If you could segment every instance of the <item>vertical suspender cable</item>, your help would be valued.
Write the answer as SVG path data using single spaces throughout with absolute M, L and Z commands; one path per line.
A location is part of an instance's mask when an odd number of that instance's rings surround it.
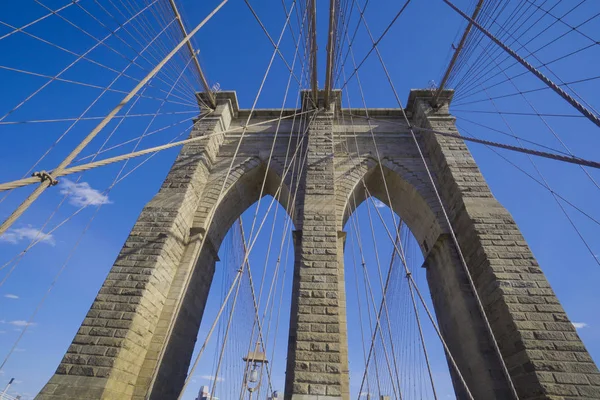
M 326 71 L 324 91 L 324 104 L 325 108 L 329 108 L 329 100 L 332 87 L 332 77 L 335 59 L 336 47 L 336 38 L 337 16 L 336 14 L 337 0 L 330 0 L 329 28 L 327 50 Z
M 309 28 L 310 44 L 310 48 L 311 76 L 311 87 L 313 94 L 313 100 L 316 107 L 318 104 L 318 94 L 317 71 L 317 59 L 316 24 L 316 0 L 310 0 L 309 7 L 311 7 L 309 11 L 310 13 Z

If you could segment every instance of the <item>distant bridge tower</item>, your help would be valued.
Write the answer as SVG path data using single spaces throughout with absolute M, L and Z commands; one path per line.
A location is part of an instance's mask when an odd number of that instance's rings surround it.
M 454 118 L 447 112 L 453 91 L 442 91 L 441 108 L 431 108 L 431 90 L 412 90 L 405 110 L 419 142 L 417 148 L 399 109 L 371 109 L 368 113 L 377 138 L 378 152 L 374 146 L 364 110 L 341 110 L 339 98 L 324 109 L 320 98 L 318 108 L 303 125 L 283 118 L 272 158 L 267 160 L 277 122 L 248 127 L 229 175 L 228 171 L 242 130 L 219 133 L 244 125 L 250 110 L 239 110 L 235 92 L 217 92 L 217 106 L 211 117 L 198 121 L 191 135 L 206 139 L 184 146 L 157 195 L 146 205 L 58 369 L 37 398 L 46 400 L 67 399 L 176 399 L 184 382 L 213 277 L 219 247 L 230 226 L 259 196 L 265 176 L 265 194 L 276 195 L 294 222 L 295 260 L 285 393 L 285 400 L 349 400 L 349 385 L 344 264 L 345 223 L 352 210 L 370 194 L 390 206 L 408 225 L 423 251 L 427 278 L 441 332 L 474 399 L 511 399 L 510 380 L 522 400 L 588 398 L 600 398 L 600 374 L 570 322 L 510 214 L 493 196 L 462 139 L 441 136 L 431 131 L 456 133 Z M 509 374 L 508 380 L 469 283 L 451 232 L 454 232 Z M 302 168 L 286 174 L 286 151 L 289 134 L 302 143 Z M 250 123 L 272 119 L 280 114 L 271 110 L 255 110 Z M 466 398 L 464 387 L 451 367 L 457 397 Z M 441 207 L 420 154 L 420 147 L 441 198 Z M 352 125 L 339 118 L 343 111 L 355 114 Z M 314 108 L 305 92 L 302 112 Z M 285 110 L 284 118 L 300 111 Z M 219 196 L 226 175 L 224 194 Z M 442 211 L 447 210 L 450 227 Z

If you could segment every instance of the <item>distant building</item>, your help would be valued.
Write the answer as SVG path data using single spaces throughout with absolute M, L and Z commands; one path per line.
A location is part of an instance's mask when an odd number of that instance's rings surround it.
M 198 395 L 195 400 L 218 400 L 218 398 L 216 397 L 211 397 L 210 390 L 208 386 L 201 386 Z
M 283 395 L 278 392 L 279 391 L 274 391 L 273 394 L 266 400 L 281 400 L 283 399 Z

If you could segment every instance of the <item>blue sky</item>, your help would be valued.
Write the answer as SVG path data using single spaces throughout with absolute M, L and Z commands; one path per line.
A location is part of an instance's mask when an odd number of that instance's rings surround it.
M 49 189 L 0 241 L 0 280 L 10 274 L 0 288 L 0 357 L 4 358 L 33 314 L 33 321 L 0 374 L 0 389 L 14 376 L 13 392 L 33 396 L 51 375 L 80 324 L 144 204 L 156 193 L 178 150 L 174 149 L 157 154 L 107 192 L 119 172 L 121 177 L 145 159 L 114 165 L 63 180 L 60 186 Z M 50 146 L 68 131 L 34 170 L 51 169 L 98 123 L 97 119 L 70 121 L 8 124 L 8 122 L 75 118 L 81 115 L 107 85 L 114 83 L 83 117 L 104 116 L 142 76 L 175 40 L 162 34 L 143 57 L 135 57 L 152 36 L 171 21 L 163 0 L 149 6 L 146 23 L 130 25 L 130 36 L 121 29 L 120 39 L 111 37 L 68 70 L 23 105 L 18 105 L 49 80 L 32 74 L 55 75 L 106 36 L 108 30 L 85 13 L 85 9 L 113 29 L 151 0 L 123 1 L 122 15 L 107 1 L 81 0 L 80 6 L 70 6 L 59 14 L 82 28 L 96 40 L 54 15 L 16 34 L 0 39 L 0 80 L 3 90 L 0 102 L 0 182 L 21 178 Z M 594 305 L 600 300 L 596 287 L 600 277 L 600 268 L 548 191 L 484 146 L 469 146 L 495 196 L 512 213 L 558 296 L 596 362 L 600 362 L 600 319 Z M 488 98 L 544 86 L 528 73 L 504 83 L 473 95 L 467 84 L 459 88 L 453 108 L 461 133 L 512 144 L 517 142 L 482 126 L 492 127 L 558 149 L 563 149 L 548 127 L 577 155 L 597 160 L 598 128 L 580 117 L 546 116 L 547 125 L 536 116 L 494 113 L 532 113 L 528 100 L 541 114 L 572 115 L 577 112 L 549 90 L 498 99 L 492 104 Z M 101 158 L 155 145 L 186 136 L 198 109 L 192 94 L 200 87 L 185 58 L 178 55 L 123 113 L 131 117 L 111 122 L 80 156 L 85 157 L 130 140 L 128 144 L 102 153 Z M 401 100 L 405 101 L 411 88 L 424 88 L 440 79 L 464 22 L 441 1 L 413 0 L 378 46 Z M 236 90 L 241 108 L 251 108 L 273 48 L 243 1 L 231 0 L 192 40 L 209 81 L 225 90 Z M 598 220 L 599 190 L 578 167 L 536 158 L 535 163 L 552 189 Z M 13 30 L 7 25 L 22 26 L 48 13 L 39 2 L 54 10 L 70 2 L 63 0 L 26 0 L 0 3 L 0 38 Z M 370 56 L 358 72 L 368 107 L 398 107 L 375 53 Z M 597 45 L 542 69 L 547 76 L 567 82 L 595 76 L 600 55 Z M 528 59 L 537 66 L 587 45 L 586 35 L 597 38 L 600 24 L 595 18 L 581 27 L 579 31 L 560 38 Z M 199 336 L 201 342 L 219 306 L 223 290 L 235 269 L 237 257 L 226 239 L 220 251 L 221 261 Z M 274 370 L 274 388 L 283 390 L 283 384 L 292 259 L 290 254 L 282 301 Z M 280 108 L 289 73 L 280 59 L 276 57 L 256 106 Z M 399 2 L 382 1 L 368 7 L 364 17 L 377 38 L 400 7 Z M 439 393 L 451 394 L 445 361 L 429 324 L 424 324 Z M 358 310 L 352 256 L 357 250 L 351 239 L 351 226 L 346 226 L 349 236 L 346 259 L 349 323 L 356 327 Z M 276 41 L 285 19 L 280 3 L 250 2 Z M 600 255 L 599 225 L 565 204 L 568 213 L 595 255 Z M 532 51 L 553 40 L 569 29 L 546 16 L 520 43 L 549 27 L 525 48 Z M 177 0 L 187 26 L 193 27 L 216 6 L 217 1 Z M 266 266 L 269 277 L 276 264 L 274 256 L 264 261 L 270 230 L 262 231 L 250 259 L 257 276 Z M 324 80 L 328 2 L 318 2 L 319 83 Z M 213 372 L 215 346 L 207 348 L 206 359 L 196 373 L 185 398 L 189 400 Z M 591 80 L 571 87 L 596 110 L 600 107 L 600 80 Z M 575 26 L 600 11 L 597 3 L 589 2 L 565 15 L 564 22 Z M 381 222 L 374 218 L 381 265 L 387 266 L 392 251 Z M 0 218 L 5 218 L 32 189 L 16 190 L 0 202 Z M 420 363 L 415 347 L 414 323 L 405 334 L 405 364 Z M 372 46 L 363 26 L 353 46 L 358 63 Z M 529 174 L 541 180 L 527 156 L 499 152 Z M 9 262 L 30 243 L 40 229 L 47 232 L 67 220 L 17 262 Z M 374 245 L 363 237 L 365 257 L 372 279 L 377 279 Z M 359 389 L 361 354 L 353 354 L 350 361 L 353 393 Z M 427 293 L 420 256 L 412 244 L 412 265 L 421 287 Z M 346 86 L 352 107 L 362 107 L 361 95 L 355 78 Z M 244 332 L 243 325 L 231 336 L 231 348 L 243 353 Z M 294 43 L 287 32 L 280 47 L 288 62 L 293 59 Z M 225 382 L 234 380 L 236 353 L 227 354 Z M 357 209 L 357 224 L 369 231 L 366 203 Z M 505 79 L 504 73 L 491 67 L 487 86 Z M 252 323 L 247 301 L 238 309 L 244 324 Z M 279 209 L 275 237 L 283 238 L 283 211 Z M 562 3 L 551 10 L 554 15 L 566 14 L 571 6 Z M 360 346 L 360 333 L 351 329 L 350 347 Z M 249 229 L 256 206 L 244 213 L 244 225 Z M 406 376 L 423 386 L 419 367 Z M 134 57 L 137 64 L 116 80 L 117 75 Z M 461 9 L 471 9 L 473 0 L 456 0 Z M 388 209 L 381 208 L 388 229 L 393 230 Z M 505 70 L 509 77 L 524 71 L 519 65 Z M 406 305 L 405 291 L 398 287 L 398 301 Z M 294 107 L 297 85 L 285 106 Z M 258 214 L 261 219 L 270 200 L 266 197 Z M 485 56 L 480 47 L 468 63 Z M 169 35 L 177 35 L 176 25 L 169 25 Z M 267 227 L 275 218 L 273 211 L 267 217 Z M 589 171 L 592 177 L 600 182 L 598 171 Z M 72 53 L 38 40 L 32 34 Z M 138 143 L 138 136 L 156 131 Z M 349 58 L 346 75 L 354 69 Z M 114 19 L 97 5 L 105 5 Z M 557 2 L 552 0 L 543 6 L 549 8 Z M 291 24 L 297 33 L 296 15 Z M 64 80 L 84 82 L 86 87 Z

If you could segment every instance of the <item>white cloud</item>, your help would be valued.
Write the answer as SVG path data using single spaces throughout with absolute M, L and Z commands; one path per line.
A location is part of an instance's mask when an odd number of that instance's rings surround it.
M 589 326 L 587 325 L 589 324 L 582 322 L 573 322 L 572 325 L 577 329 L 581 329 Z
M 52 234 L 46 234 L 30 225 L 26 227 L 18 228 L 12 228 L 8 230 L 0 236 L 0 242 L 6 242 L 12 244 L 17 244 L 23 240 L 34 240 L 49 244 L 53 246 L 55 245 L 55 241 Z
M 380 208 L 386 207 L 386 205 L 384 203 L 377 199 L 373 199 L 373 205 L 374 203 L 375 207 Z
M 77 183 L 63 178 L 60 185 L 60 194 L 69 196 L 69 203 L 75 206 L 82 207 L 90 205 L 102 205 L 111 203 L 108 196 L 93 188 L 86 182 Z
M 5 298 L 14 299 L 19 299 L 19 296 L 12 294 L 5 294 L 4 296 Z
M 7 332 L 4 330 L 0 330 L 0 334 L 4 334 Z
M 37 324 L 32 322 L 30 323 L 26 322 L 28 321 L 22 320 L 15 320 L 8 322 L 8 323 L 14 326 L 20 327 L 29 326 L 33 326 Z
M 205 380 L 215 381 L 215 377 L 211 375 L 202 375 L 198 377 Z M 219 377 L 217 377 L 216 381 L 219 382 L 223 382 L 224 380 L 223 378 Z

